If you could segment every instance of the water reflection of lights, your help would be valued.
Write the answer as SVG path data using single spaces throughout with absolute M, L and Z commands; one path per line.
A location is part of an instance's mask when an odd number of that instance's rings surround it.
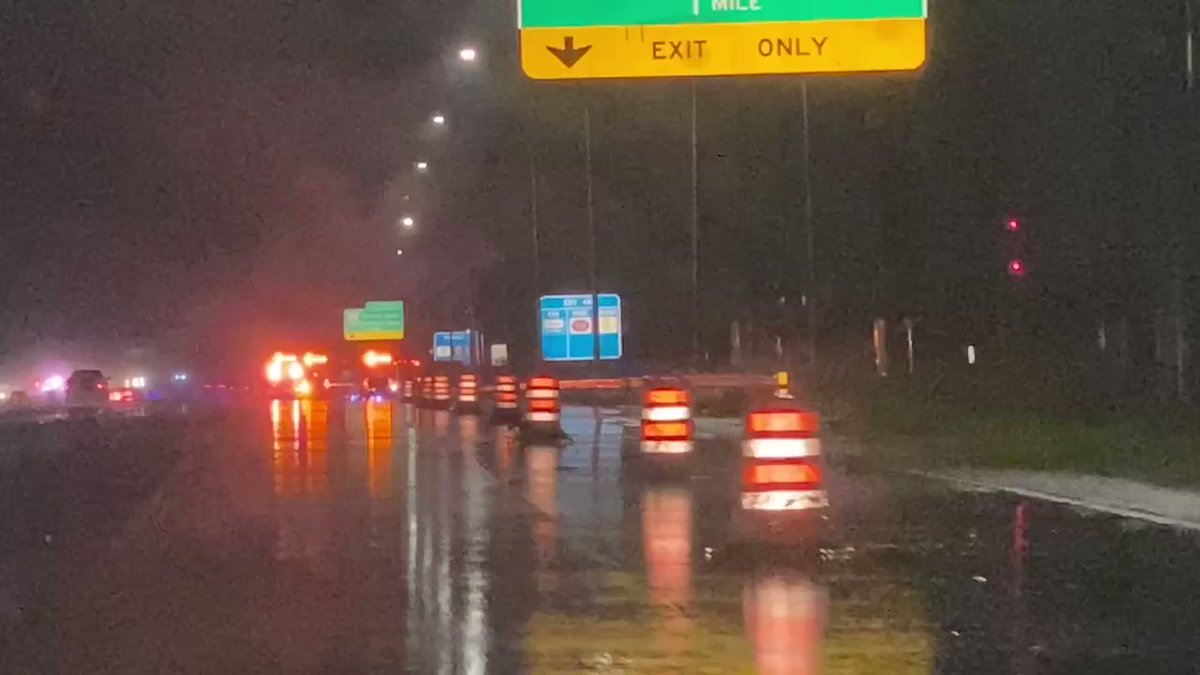
M 439 438 L 445 438 L 448 433 L 451 414 L 447 411 L 434 411 L 433 419 L 435 436 Z
M 557 588 L 558 580 L 552 569 L 557 547 L 557 519 L 558 515 L 557 490 L 558 449 L 552 446 L 529 446 L 526 452 L 527 487 L 529 500 L 539 511 L 532 524 L 532 535 L 536 557 L 536 581 L 539 592 L 551 592 Z
M 279 531 L 274 552 L 279 559 L 317 559 L 327 545 L 328 536 L 319 528 L 314 528 L 311 523 L 312 511 L 302 506 L 312 497 L 322 497 L 328 493 L 328 402 L 298 401 L 285 402 L 277 400 L 271 402 L 272 437 L 274 485 L 279 511 Z
M 747 635 L 754 649 L 758 672 L 764 675 L 814 675 L 820 671 L 821 645 L 827 600 L 824 590 L 805 575 L 792 571 L 783 571 L 773 574 L 768 574 L 748 581 L 744 587 L 743 600 Z
M 391 495 L 393 432 L 392 405 L 387 402 L 368 401 L 365 406 L 367 446 L 368 479 L 370 495 L 375 499 L 385 499 Z
M 466 549 L 464 577 L 466 581 L 466 603 L 462 629 L 462 648 L 464 672 L 471 675 L 481 675 L 487 671 L 487 661 L 490 639 L 490 628 L 487 622 L 487 605 L 491 582 L 484 569 L 484 562 L 487 558 L 490 541 L 490 531 L 488 527 L 490 490 L 480 470 L 466 470 L 461 473 L 461 491 L 466 501 L 466 517 L 465 527 Z M 472 434 L 471 447 L 476 443 Z M 472 423 L 477 423 L 477 419 L 471 418 Z M 467 442 L 464 436 L 464 448 Z
M 406 470 L 408 621 L 408 650 L 415 660 L 409 662 L 411 672 L 481 674 L 487 672 L 492 631 L 488 619 L 488 599 L 492 592 L 486 565 L 490 543 L 489 518 L 491 493 L 486 475 L 471 463 L 447 453 L 422 453 L 417 443 L 430 438 L 428 425 L 420 436 L 411 428 L 404 451 Z M 433 414 L 433 426 L 444 434 L 450 427 L 450 415 L 442 410 Z M 463 436 L 462 447 L 474 447 L 477 440 L 469 440 L 479 429 L 454 423 Z M 429 420 L 429 415 L 423 413 L 420 419 Z
M 461 443 L 461 449 L 465 452 L 473 452 L 476 448 L 478 442 L 479 422 L 478 417 L 470 415 L 463 415 L 458 418 L 459 428 L 459 435 Z
M 498 470 L 498 478 L 504 481 L 509 481 L 519 447 L 519 434 L 511 428 L 506 426 L 496 426 L 493 431 L 493 446 L 496 450 L 496 458 Z
M 301 489 L 299 478 L 301 469 L 300 442 L 300 415 L 298 402 L 294 402 L 290 414 L 285 417 L 284 402 L 275 399 L 271 404 L 273 464 L 276 494 L 281 496 L 300 493 Z
M 687 609 L 693 599 L 692 576 L 693 498 L 691 490 L 680 488 L 664 488 L 647 490 L 642 505 L 644 551 L 651 602 L 664 608 L 658 632 L 664 651 L 669 654 L 680 654 L 688 649 L 687 640 L 693 628 Z
M 304 423 L 300 446 L 302 452 L 305 477 L 305 489 L 309 494 L 320 495 L 326 492 L 328 484 L 328 402 L 303 401 L 299 403 L 301 419 Z

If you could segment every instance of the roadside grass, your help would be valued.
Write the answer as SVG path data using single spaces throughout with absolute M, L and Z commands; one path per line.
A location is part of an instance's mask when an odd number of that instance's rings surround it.
M 1166 485 L 1200 485 L 1200 421 L 1195 410 L 1154 401 L 1120 402 L 1095 393 L 1104 390 L 1074 373 L 1035 372 L 999 365 L 969 373 L 941 372 L 922 379 L 883 380 L 868 372 L 822 373 L 817 383 L 818 398 L 830 432 L 848 438 L 865 451 L 862 460 L 882 468 L 938 469 L 968 467 L 1072 472 L 1145 480 Z

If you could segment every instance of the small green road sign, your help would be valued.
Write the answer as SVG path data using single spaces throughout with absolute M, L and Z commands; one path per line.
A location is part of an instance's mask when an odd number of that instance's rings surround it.
M 344 310 L 343 317 L 344 339 L 351 342 L 403 340 L 405 336 L 405 316 L 404 303 L 400 301 L 376 301 L 367 303 L 363 308 L 350 308 Z

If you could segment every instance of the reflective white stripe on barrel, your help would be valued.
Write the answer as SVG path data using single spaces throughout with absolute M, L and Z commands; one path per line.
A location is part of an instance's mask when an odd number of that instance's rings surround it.
M 743 441 L 743 456 L 758 459 L 785 459 L 821 456 L 821 447 L 820 440 L 816 438 L 756 438 Z
M 692 441 L 680 440 L 672 441 L 641 441 L 641 450 L 643 454 L 654 455 L 673 455 L 688 454 L 692 452 L 693 446 Z
M 742 508 L 746 510 L 779 512 L 784 511 L 795 511 L 821 509 L 828 507 L 828 499 L 824 490 L 801 490 L 799 491 L 780 491 L 746 492 L 742 493 Z
M 668 406 L 664 407 L 653 407 L 643 409 L 642 419 L 647 421 L 656 422 L 665 422 L 686 421 L 691 418 L 691 414 L 690 409 L 686 406 Z
M 551 412 L 529 412 L 526 417 L 529 422 L 556 422 L 560 420 L 560 414 Z

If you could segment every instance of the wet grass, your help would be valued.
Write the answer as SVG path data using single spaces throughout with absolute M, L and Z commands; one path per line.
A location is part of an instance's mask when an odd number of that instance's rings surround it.
M 1151 481 L 1165 485 L 1200 486 L 1200 420 L 1193 409 L 1145 400 L 1116 402 L 1094 393 L 1089 382 L 1072 391 L 1072 382 L 1047 378 L 1022 380 L 1022 373 L 984 372 L 972 379 L 952 375 L 921 380 L 881 380 L 869 375 L 846 376 L 821 383 L 821 399 L 829 430 L 854 442 L 868 462 L 881 466 L 929 469 L 972 467 L 1074 472 Z

